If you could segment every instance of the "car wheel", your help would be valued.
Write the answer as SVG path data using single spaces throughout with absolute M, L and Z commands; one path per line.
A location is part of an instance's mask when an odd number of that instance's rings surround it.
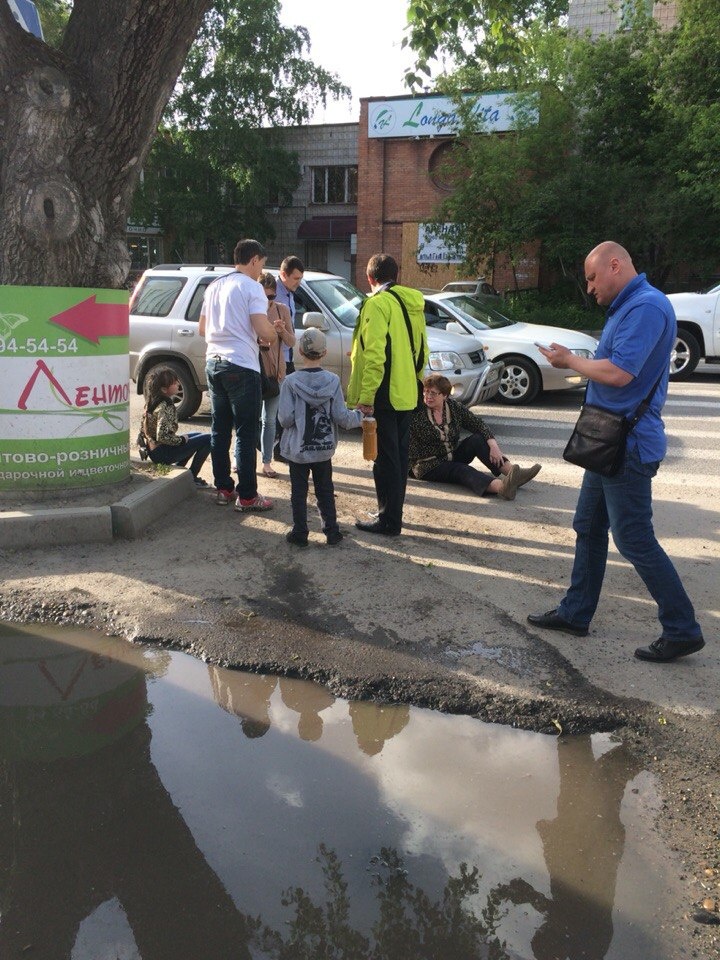
M 532 362 L 526 358 L 518 356 L 508 356 L 500 358 L 505 365 L 502 375 L 497 399 L 505 403 L 518 405 L 531 403 L 540 392 L 541 388 L 540 374 Z
M 202 393 L 197 387 L 187 367 L 182 363 L 171 361 L 167 361 L 157 365 L 172 369 L 177 376 L 180 386 L 179 390 L 176 396 L 176 412 L 179 420 L 184 420 L 193 416 L 200 406 L 202 399 Z M 146 372 L 145 376 L 149 375 L 152 368 Z
M 670 379 L 676 381 L 688 380 L 699 363 L 700 355 L 700 349 L 697 339 L 687 331 L 680 329 L 670 358 Z

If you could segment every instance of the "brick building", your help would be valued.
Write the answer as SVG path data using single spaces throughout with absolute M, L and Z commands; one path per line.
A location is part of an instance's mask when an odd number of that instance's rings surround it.
M 362 99 L 358 139 L 357 286 L 367 288 L 364 268 L 370 256 L 381 251 L 394 255 L 401 267 L 401 281 L 411 286 L 437 288 L 459 277 L 458 260 L 438 242 L 427 241 L 423 226 L 435 216 L 439 204 L 453 188 L 444 178 L 443 160 L 453 141 L 456 127 L 455 108 L 449 99 L 433 95 Z M 511 96 L 487 95 L 478 100 L 477 109 L 482 115 L 489 136 L 512 129 Z M 521 287 L 536 287 L 538 283 L 538 257 L 529 249 L 526 258 L 519 268 L 519 279 Z M 511 288 L 514 283 L 508 268 L 499 262 L 488 279 L 500 290 Z
M 589 31 L 592 37 L 610 34 L 622 29 L 629 11 L 636 8 L 637 3 L 643 4 L 645 8 L 663 28 L 668 29 L 675 25 L 678 16 L 676 0 L 569 0 L 568 24 L 570 28 L 579 32 Z

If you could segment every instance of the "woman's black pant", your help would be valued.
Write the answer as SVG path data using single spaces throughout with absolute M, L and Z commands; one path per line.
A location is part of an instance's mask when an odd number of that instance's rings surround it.
M 481 434 L 472 434 L 459 443 L 453 454 L 453 459 L 440 463 L 421 477 L 423 481 L 454 483 L 467 487 L 478 495 L 484 494 L 492 480 L 500 475 L 500 468 L 493 464 L 490 458 L 490 453 L 487 441 Z M 489 475 L 469 465 L 474 458 L 480 460 L 493 474 Z

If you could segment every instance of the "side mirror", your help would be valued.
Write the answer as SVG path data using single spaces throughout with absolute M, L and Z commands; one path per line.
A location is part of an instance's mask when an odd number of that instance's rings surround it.
M 445 328 L 448 333 L 466 335 L 470 335 L 466 329 L 463 325 L 454 321 L 450 321 Z
M 304 328 L 316 328 L 322 331 L 326 331 L 330 329 L 330 325 L 327 319 L 319 312 L 308 312 L 304 315 L 302 323 Z

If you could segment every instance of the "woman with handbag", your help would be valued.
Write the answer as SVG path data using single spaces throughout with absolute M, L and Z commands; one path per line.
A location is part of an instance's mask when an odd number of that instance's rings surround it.
M 259 339 L 263 396 L 260 428 L 260 444 L 263 475 L 272 478 L 278 477 L 272 463 L 276 426 L 276 419 L 279 402 L 279 386 L 286 373 L 286 364 L 283 346 L 293 347 L 296 339 L 289 309 L 284 305 L 276 302 L 277 283 L 275 277 L 266 271 L 260 275 L 259 280 L 265 291 L 268 301 L 267 317 L 278 333 L 278 342 L 271 346 L 266 342 Z

